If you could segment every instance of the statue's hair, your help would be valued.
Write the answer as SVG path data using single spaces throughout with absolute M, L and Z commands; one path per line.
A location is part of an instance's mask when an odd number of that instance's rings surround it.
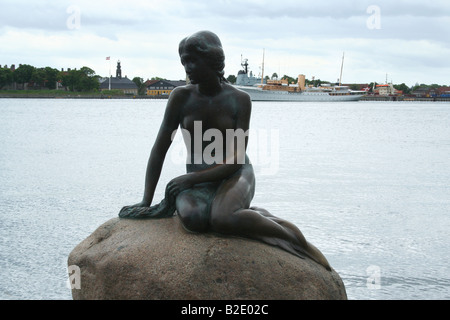
M 209 65 L 213 68 L 221 81 L 228 81 L 224 78 L 225 56 L 221 42 L 217 35 L 212 32 L 208 31 L 199 31 L 190 36 L 185 38 L 180 42 L 179 47 L 179 55 L 181 56 L 183 52 L 192 50 L 197 53 L 206 60 Z

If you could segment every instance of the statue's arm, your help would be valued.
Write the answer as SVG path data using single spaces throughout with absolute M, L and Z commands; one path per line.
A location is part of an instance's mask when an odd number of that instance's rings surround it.
M 186 93 L 183 88 L 173 90 L 168 101 L 161 125 L 154 144 L 151 151 L 147 165 L 145 180 L 145 184 L 143 200 L 139 205 L 142 206 L 149 206 L 152 202 L 154 194 L 162 169 L 166 154 L 172 142 L 172 138 L 179 125 L 180 117 L 180 112 Z

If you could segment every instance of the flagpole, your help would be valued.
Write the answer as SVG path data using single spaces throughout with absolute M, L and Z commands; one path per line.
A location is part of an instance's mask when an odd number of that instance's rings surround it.
M 108 57 L 109 59 L 108 58 L 109 62 L 109 90 L 111 90 L 111 61 L 110 57 Z

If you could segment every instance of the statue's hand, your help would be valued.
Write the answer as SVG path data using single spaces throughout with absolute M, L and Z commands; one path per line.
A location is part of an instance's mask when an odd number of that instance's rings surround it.
M 125 206 L 120 210 L 119 215 L 120 217 L 125 218 L 135 218 L 139 216 L 149 209 L 149 203 L 145 202 L 146 201 L 142 201 L 133 205 Z
M 120 210 L 119 215 L 120 218 L 138 219 L 156 218 L 168 218 L 173 216 L 176 210 L 175 200 L 174 196 L 173 198 L 166 187 L 165 198 L 158 204 L 150 206 L 151 202 L 144 199 L 140 202 L 136 204 L 124 207 Z M 176 190 L 184 188 L 190 184 L 188 179 L 181 179 L 177 180 L 171 185 L 176 186 Z
M 167 190 L 170 195 L 174 197 L 176 197 L 179 193 L 192 187 L 193 183 L 191 177 L 193 177 L 189 174 L 185 174 L 185 175 L 180 176 L 173 179 L 167 184 Z

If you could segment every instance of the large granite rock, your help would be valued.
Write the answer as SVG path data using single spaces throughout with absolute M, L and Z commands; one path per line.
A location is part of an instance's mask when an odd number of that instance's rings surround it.
M 345 288 L 341 279 L 335 271 L 327 271 L 324 267 L 309 259 L 301 259 L 276 247 L 247 239 L 217 236 L 212 234 L 193 234 L 186 231 L 176 216 L 168 219 L 152 220 L 131 220 L 115 218 L 106 222 L 75 248 L 69 256 L 68 266 L 77 265 L 80 269 L 80 289 L 72 289 L 73 299 L 198 299 L 207 300 L 214 299 L 223 300 L 250 299 L 256 300 L 267 299 L 277 300 L 312 299 L 347 299 Z

